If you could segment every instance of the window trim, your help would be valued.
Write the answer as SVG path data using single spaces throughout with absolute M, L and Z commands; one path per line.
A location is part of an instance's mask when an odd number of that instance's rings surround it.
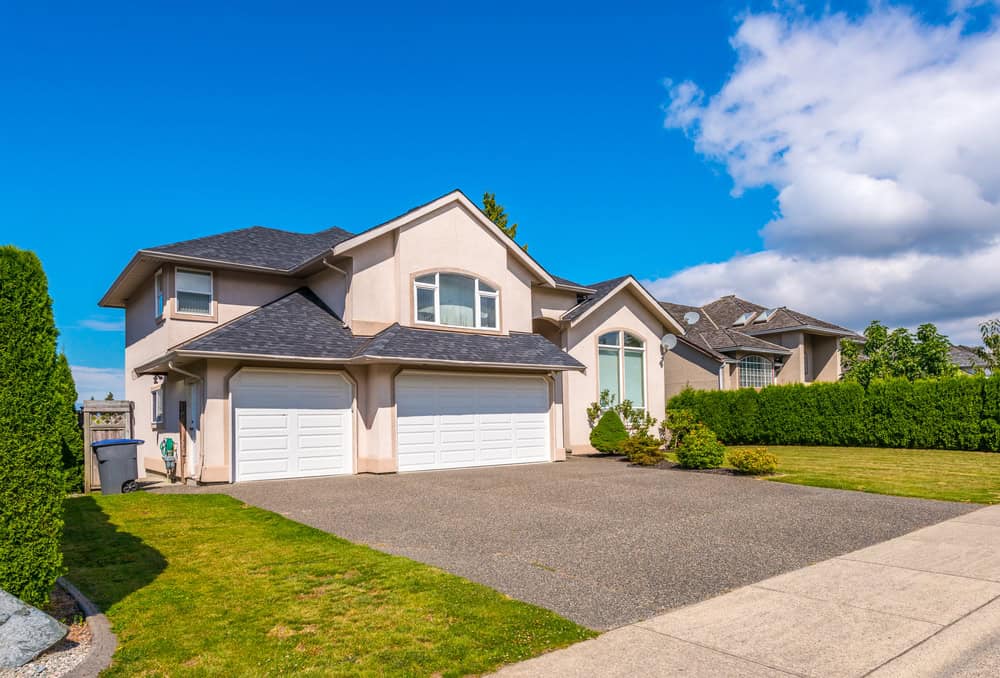
M 164 420 L 164 413 L 165 409 L 164 396 L 162 385 L 158 385 L 150 389 L 151 399 L 151 408 L 150 412 L 151 418 L 151 424 L 155 427 L 163 426 Z
M 418 325 L 447 328 L 468 331 L 475 331 L 480 330 L 498 333 L 501 329 L 500 287 L 493 282 L 463 271 L 443 270 L 435 270 L 412 275 L 413 324 Z M 470 326 L 454 325 L 440 322 L 440 277 L 442 273 L 449 275 L 461 276 L 474 281 L 474 299 L 473 316 L 474 324 Z M 434 321 L 420 320 L 419 315 L 418 289 L 433 290 L 434 296 Z M 495 299 L 495 327 L 481 325 L 481 301 L 483 297 Z M 422 282 L 417 279 L 430 275 L 434 275 L 434 283 Z M 486 291 L 480 289 L 480 281 L 492 288 L 493 292 Z
M 158 320 L 162 319 L 166 310 L 166 297 L 164 283 L 164 272 L 162 268 L 156 271 L 154 275 L 154 318 Z
M 174 275 L 174 296 L 175 300 L 174 307 L 175 315 L 200 319 L 214 319 L 216 312 L 216 302 L 214 290 L 214 272 L 210 270 L 200 269 L 185 267 L 176 267 Z M 179 303 L 176 302 L 177 296 L 181 291 L 179 287 L 179 274 L 185 272 L 205 275 L 209 276 L 210 289 L 209 293 L 210 297 L 209 309 L 209 313 L 202 313 L 190 311 L 183 311 L 179 310 Z
M 646 411 L 648 407 L 648 390 L 647 357 L 646 346 L 648 342 L 639 335 L 628 329 L 620 328 L 618 329 L 608 329 L 599 333 L 596 338 L 597 378 L 596 382 L 597 388 L 597 403 L 601 398 L 600 357 L 600 349 L 617 349 L 618 355 L 618 377 L 619 401 L 611 405 L 614 407 L 623 401 L 625 393 L 625 351 L 642 354 L 642 384 L 643 406 L 637 406 L 632 402 L 634 408 Z M 617 334 L 617 344 L 601 344 L 601 337 L 612 333 Z M 626 346 L 624 338 L 625 333 L 641 342 L 641 347 Z
M 775 373 L 774 362 L 763 356 L 756 354 L 748 354 L 741 357 L 738 362 L 739 370 L 739 388 L 751 388 L 758 389 L 775 384 Z M 755 384 L 744 383 L 744 362 L 751 358 L 764 362 L 763 371 L 769 375 L 767 383 L 759 385 Z

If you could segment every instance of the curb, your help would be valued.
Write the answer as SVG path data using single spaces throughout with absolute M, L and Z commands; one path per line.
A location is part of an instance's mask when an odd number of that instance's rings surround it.
M 56 582 L 75 600 L 85 616 L 92 635 L 92 642 L 90 650 L 86 657 L 70 671 L 64 674 L 64 678 L 91 678 L 97 675 L 111 664 L 112 657 L 117 647 L 117 640 L 111 629 L 110 623 L 106 616 L 85 596 L 70 582 L 65 577 L 59 577 Z

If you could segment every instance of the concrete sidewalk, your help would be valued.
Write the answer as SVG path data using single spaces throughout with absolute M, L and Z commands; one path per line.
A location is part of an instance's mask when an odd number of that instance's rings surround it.
M 858 551 L 754 584 L 697 604 L 613 630 L 598 638 L 500 670 L 499 676 L 866 676 L 890 677 L 1000 676 L 1000 505 L 976 511 Z

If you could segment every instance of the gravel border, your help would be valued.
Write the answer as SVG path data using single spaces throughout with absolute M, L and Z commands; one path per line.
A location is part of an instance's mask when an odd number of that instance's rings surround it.
M 109 620 L 89 599 L 64 577 L 60 577 L 57 582 L 77 603 L 86 618 L 92 637 L 90 648 L 88 654 L 81 662 L 64 674 L 64 678 L 90 678 L 97 675 L 111 664 L 112 657 L 117 647 L 117 640 L 111 629 Z

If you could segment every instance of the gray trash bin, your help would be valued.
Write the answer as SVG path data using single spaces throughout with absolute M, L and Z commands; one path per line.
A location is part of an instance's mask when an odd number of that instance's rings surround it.
M 145 441 L 133 439 L 110 439 L 92 442 L 92 447 L 97 457 L 102 494 L 108 495 L 134 491 L 138 489 L 137 478 L 137 446 Z

